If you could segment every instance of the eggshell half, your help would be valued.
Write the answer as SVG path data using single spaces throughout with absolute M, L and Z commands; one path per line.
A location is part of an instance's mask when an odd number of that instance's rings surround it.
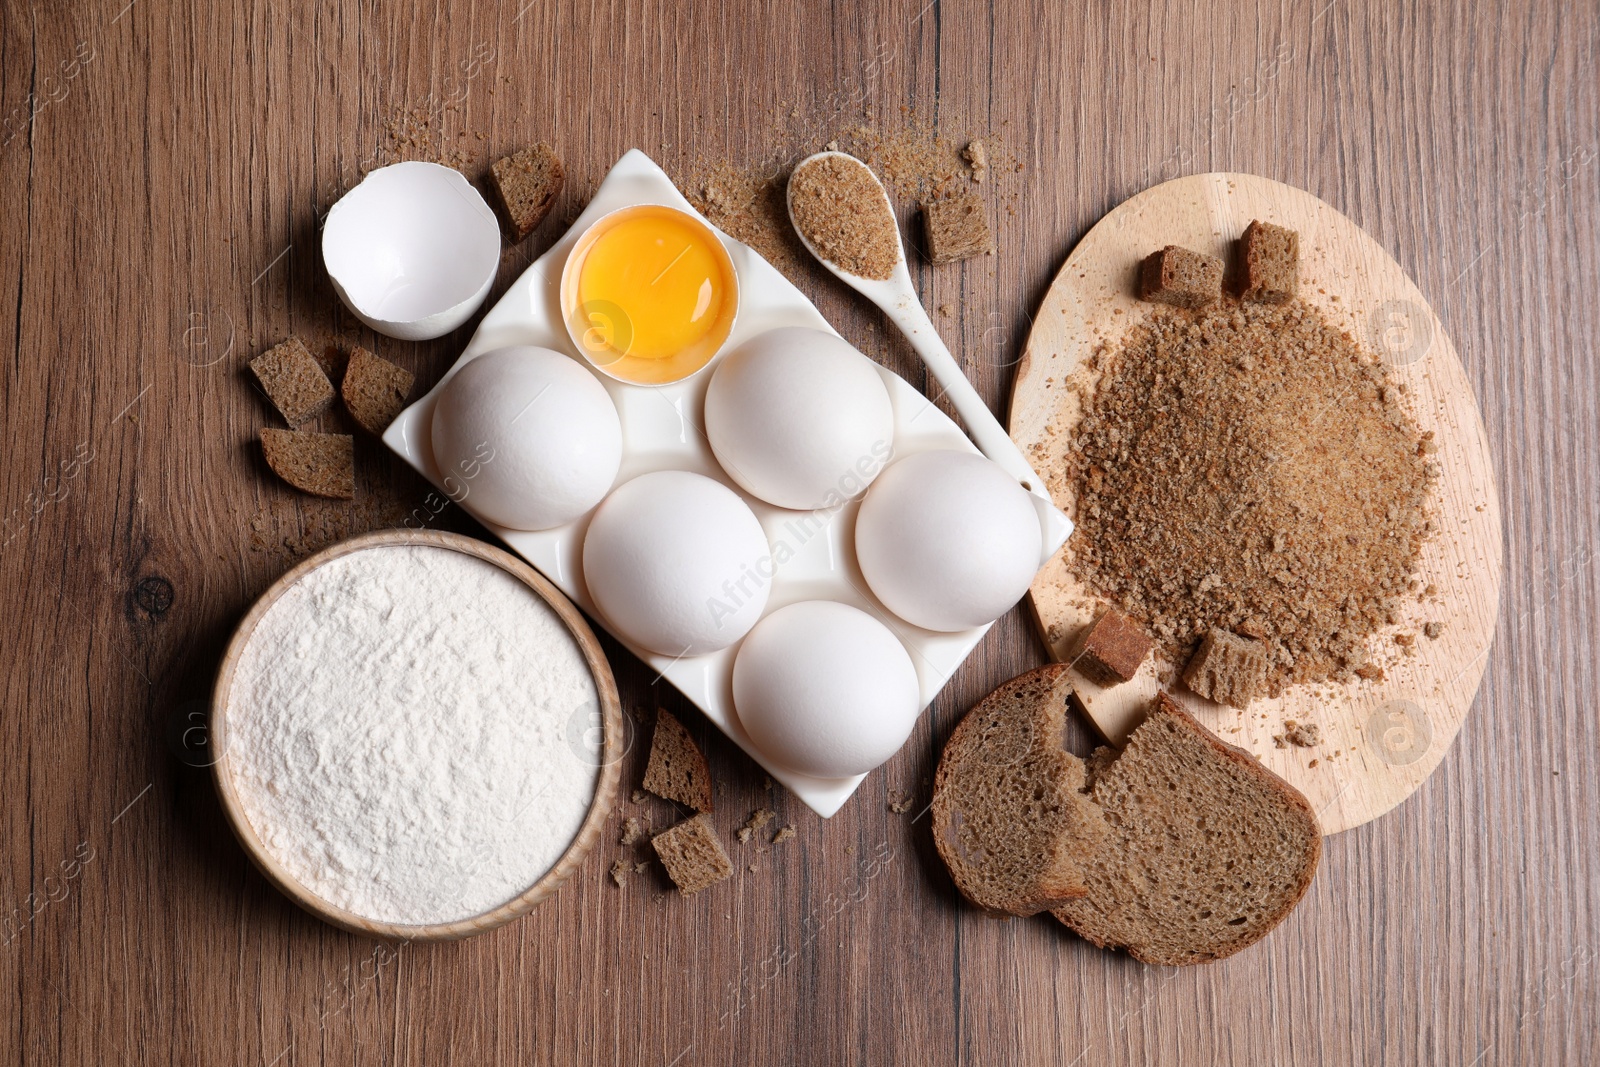
M 463 324 L 486 298 L 498 268 L 500 233 L 495 216 L 483 198 L 459 171 L 433 163 L 403 162 L 375 170 L 331 207 L 323 227 L 322 250 L 327 271 L 341 300 L 361 321 L 381 333 L 408 341 L 440 337 Z

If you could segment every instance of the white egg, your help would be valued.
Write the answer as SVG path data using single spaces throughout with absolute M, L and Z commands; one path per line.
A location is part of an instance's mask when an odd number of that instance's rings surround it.
M 619 415 L 608 393 L 591 372 L 564 354 L 538 347 L 513 347 L 490 352 L 470 361 L 447 382 L 438 399 L 432 421 L 432 451 L 448 494 L 482 517 L 501 526 L 521 530 L 543 530 L 569 523 L 597 505 L 613 484 L 621 461 L 622 439 Z
M 593 515 L 584 541 L 582 563 L 585 581 L 596 607 L 620 637 L 649 651 L 671 656 L 699 656 L 728 646 L 748 632 L 764 610 L 773 574 L 773 559 L 760 522 L 736 492 L 708 477 L 683 471 L 658 471 L 629 480 L 609 495 Z
M 763 754 L 783 767 L 808 775 L 833 778 L 862 774 L 884 763 L 900 749 L 916 723 L 921 703 L 916 672 L 907 650 L 886 626 L 859 609 L 832 601 L 805 601 L 778 609 L 760 621 L 741 646 L 734 663 L 733 690 L 736 714 L 751 739 Z
M 724 356 L 709 384 L 705 401 L 705 431 L 716 457 L 732 479 L 753 496 L 786 509 L 814 509 L 835 507 L 861 493 L 890 460 L 894 433 L 893 410 L 888 390 L 874 364 L 840 337 L 820 330 L 790 326 L 758 334 Z
M 880 476 L 862 502 L 856 522 L 855 545 L 862 574 L 874 594 L 894 614 L 918 626 L 937 631 L 956 631 L 988 624 L 1009 609 L 1026 592 L 1041 563 L 1042 535 L 1038 514 L 1028 493 L 998 465 L 980 455 L 956 451 L 934 451 L 911 455 L 893 464 Z

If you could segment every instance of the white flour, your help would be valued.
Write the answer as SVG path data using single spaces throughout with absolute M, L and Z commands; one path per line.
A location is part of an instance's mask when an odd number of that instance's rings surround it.
M 358 551 L 320 567 L 289 588 L 260 621 L 238 665 L 227 711 L 226 751 L 249 822 L 268 852 L 301 884 L 326 901 L 373 920 L 405 924 L 449 922 L 481 914 L 519 895 L 552 866 L 575 836 L 592 800 L 598 777 L 596 688 L 578 644 L 548 605 L 512 576 L 485 562 L 441 547 L 399 546 Z

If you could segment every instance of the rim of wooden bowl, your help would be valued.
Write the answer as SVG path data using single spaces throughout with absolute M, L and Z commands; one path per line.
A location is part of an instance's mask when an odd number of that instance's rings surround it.
M 213 765 L 216 788 L 233 832 L 256 867 L 282 892 L 303 909 L 333 925 L 353 933 L 390 939 L 436 941 L 455 940 L 494 930 L 523 915 L 549 896 L 580 866 L 598 840 L 603 824 L 612 811 L 620 778 L 623 734 L 621 707 L 614 676 L 596 638 L 577 608 L 553 585 L 524 561 L 483 541 L 458 534 L 433 531 L 385 530 L 358 536 L 326 548 L 294 566 L 260 596 L 238 624 L 221 662 L 212 694 L 209 740 L 220 754 Z M 237 664 L 260 621 L 286 590 L 313 570 L 333 560 L 364 550 L 405 546 L 435 547 L 459 552 L 490 563 L 519 579 L 554 610 L 577 642 L 593 676 L 598 697 L 603 738 L 594 796 L 579 830 L 557 861 L 527 889 L 511 900 L 477 916 L 445 923 L 403 924 L 373 920 L 334 905 L 302 886 L 263 846 L 247 816 L 236 789 L 228 753 L 227 710 Z

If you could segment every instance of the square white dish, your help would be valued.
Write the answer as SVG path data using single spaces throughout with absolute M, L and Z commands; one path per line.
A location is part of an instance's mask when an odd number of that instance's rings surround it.
M 616 403 L 623 431 L 623 458 L 615 485 L 652 471 L 677 468 L 712 477 L 740 495 L 757 515 L 774 550 L 776 566 L 766 612 L 801 600 L 831 599 L 865 610 L 886 625 L 912 653 L 924 710 L 987 630 L 987 626 L 951 633 L 927 631 L 896 618 L 871 595 L 856 563 L 853 535 L 858 499 L 832 512 L 791 511 L 774 507 L 744 493 L 717 464 L 700 424 L 706 386 L 722 355 L 685 381 L 657 387 L 624 384 L 597 372 L 573 349 L 559 307 L 559 279 L 569 251 L 590 223 L 616 209 L 639 204 L 666 205 L 699 216 L 658 166 L 639 150 L 631 150 L 613 167 L 573 226 L 513 284 L 484 319 L 462 354 L 432 391 L 405 409 L 384 433 L 384 442 L 444 493 L 453 495 L 436 469 L 430 442 L 434 403 L 445 382 L 474 357 L 511 345 L 536 345 L 565 353 L 594 374 Z M 708 655 L 672 659 L 621 642 L 675 686 L 776 779 L 824 817 L 833 815 L 866 776 L 828 779 L 800 775 L 772 764 L 749 740 L 733 711 L 731 675 L 738 644 Z M 755 251 L 718 231 L 739 276 L 740 298 L 737 321 L 723 353 L 761 332 L 780 327 L 801 326 L 837 333 L 805 296 Z M 556 529 L 534 532 L 506 529 L 487 521 L 473 509 L 470 490 L 456 501 L 557 586 L 600 626 L 608 628 L 585 589 L 579 557 L 589 515 Z M 894 458 L 939 448 L 979 452 L 964 432 L 915 388 L 888 369 L 877 366 L 890 393 L 895 417 Z M 1060 545 L 1046 537 L 1045 558 Z

